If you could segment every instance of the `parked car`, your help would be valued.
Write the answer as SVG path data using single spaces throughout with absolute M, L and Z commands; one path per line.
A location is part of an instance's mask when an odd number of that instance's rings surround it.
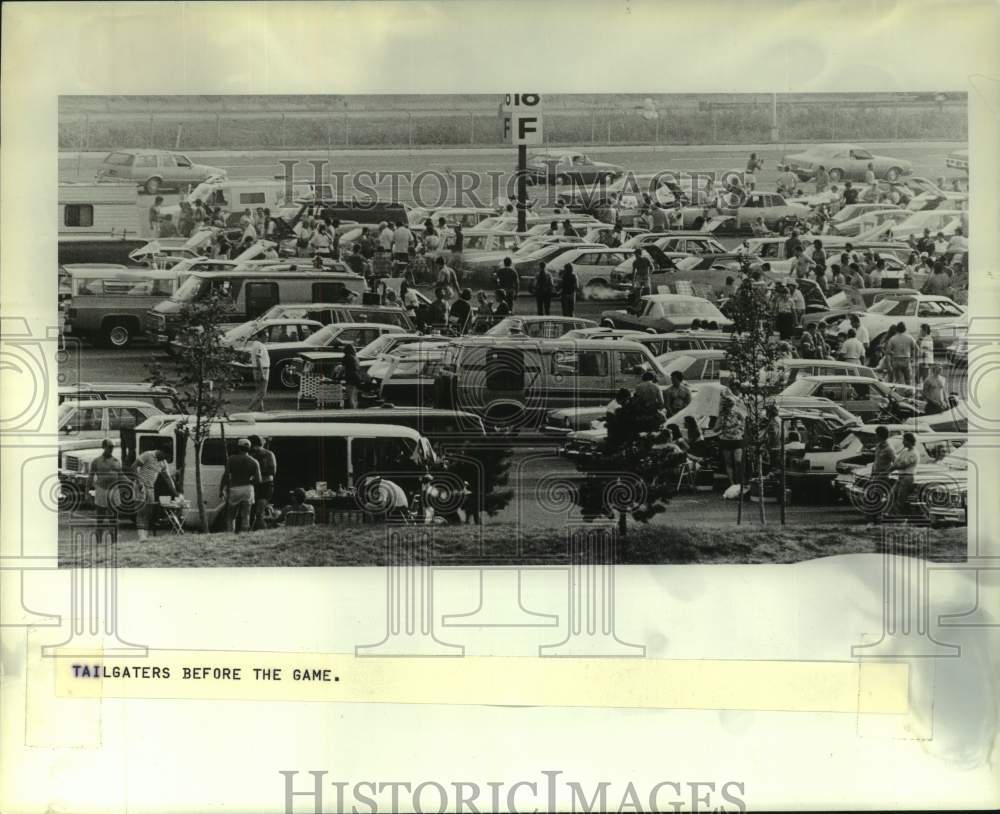
M 597 323 L 592 320 L 574 317 L 521 315 L 512 315 L 504 318 L 485 331 L 484 335 L 494 337 L 522 337 L 553 339 L 561 337 L 567 332 L 578 328 L 596 327 Z
M 694 319 L 703 322 L 715 323 L 718 329 L 725 330 L 732 328 L 732 321 L 721 313 L 717 307 L 707 300 L 701 297 L 676 294 L 655 294 L 643 296 L 635 305 L 627 309 L 611 310 L 602 313 L 602 318 L 610 320 L 615 328 L 636 328 L 642 330 L 651 328 L 660 333 L 689 329 Z
M 180 412 L 177 400 L 177 392 L 173 387 L 142 382 L 82 382 L 77 384 L 59 386 L 57 397 L 60 405 L 67 401 L 76 402 L 118 400 L 137 401 L 154 406 L 160 413 L 176 413 Z
M 566 184 L 572 182 L 581 182 L 610 181 L 622 174 L 623 168 L 617 165 L 604 162 L 595 161 L 585 154 L 573 151 L 557 154 L 535 154 L 528 157 L 526 168 L 529 180 L 535 183 L 550 183 Z
M 114 348 L 125 348 L 142 335 L 142 322 L 148 310 L 175 294 L 178 286 L 178 275 L 172 272 L 147 269 L 130 269 L 120 266 L 78 268 L 72 265 L 65 268 L 69 281 L 69 299 L 64 312 L 63 334 Z
M 220 339 L 222 344 L 236 347 L 245 345 L 252 341 L 259 341 L 268 346 L 280 343 L 301 342 L 325 326 L 318 321 L 305 319 L 259 319 L 246 322 L 227 330 Z
M 951 152 L 946 158 L 945 163 L 947 167 L 961 170 L 968 174 L 969 170 L 969 162 L 968 149 L 960 149 Z
M 149 417 L 163 412 L 148 402 L 130 399 L 88 399 L 77 401 L 67 399 L 59 405 L 57 424 L 59 433 L 66 438 L 76 440 L 86 440 L 112 438 L 124 426 L 134 427 Z
M 908 160 L 889 156 L 876 155 L 856 145 L 850 144 L 824 144 L 810 147 L 802 152 L 786 156 L 782 161 L 802 180 L 812 179 L 817 167 L 821 165 L 825 167 L 831 182 L 839 182 L 843 180 L 864 180 L 869 164 L 873 164 L 875 177 L 893 181 L 912 172 L 912 164 Z
M 962 438 L 950 437 L 942 438 L 939 433 L 915 433 L 919 462 L 914 478 L 914 487 L 904 512 L 936 522 L 952 522 L 963 524 L 967 522 L 967 446 Z M 837 483 L 848 499 L 857 509 L 867 514 L 872 514 L 886 510 L 898 479 L 898 473 L 890 473 L 884 485 L 873 484 L 871 476 L 872 463 L 855 466 L 845 473 L 842 481 L 839 472 Z M 901 436 L 891 437 L 889 443 L 897 453 L 902 447 Z
M 150 195 L 155 194 L 162 188 L 182 189 L 202 182 L 213 176 L 226 176 L 226 170 L 192 162 L 186 155 L 171 151 L 147 149 L 126 149 L 109 153 L 105 158 L 97 174 L 98 180 L 133 180 Z
M 366 391 L 386 404 L 434 407 L 435 379 L 448 343 L 431 341 L 403 345 L 380 360 L 376 360 L 368 369 L 369 381 Z
M 317 321 L 324 325 L 335 323 L 359 323 L 368 322 L 395 325 L 406 331 L 415 331 L 415 326 L 409 314 L 401 306 L 365 305 L 332 302 L 328 301 L 323 302 L 305 303 L 301 301 L 275 305 L 261 315 L 260 319 L 307 319 Z
M 870 339 L 869 351 L 879 351 L 882 338 L 889 328 L 902 322 L 910 336 L 919 337 L 921 324 L 929 324 L 931 328 L 956 325 L 956 335 L 960 326 L 966 324 L 967 319 L 964 308 L 949 298 L 942 296 L 918 294 L 913 295 L 907 294 L 895 296 L 888 294 L 864 311 L 858 314 L 862 325 L 867 329 Z M 946 343 L 946 336 L 942 335 L 936 343 L 943 353 L 950 341 Z
M 720 381 L 724 384 L 728 383 L 728 366 L 726 362 L 726 351 L 721 349 L 692 350 L 674 351 L 668 352 L 657 357 L 658 361 L 668 376 L 676 371 L 681 373 L 690 386 L 698 386 L 701 382 Z
M 295 361 L 299 353 L 313 351 L 331 347 L 342 348 L 348 344 L 353 344 L 356 349 L 367 345 L 377 337 L 389 333 L 402 333 L 403 329 L 395 325 L 372 323 L 330 323 L 301 340 L 271 343 L 267 346 L 270 362 L 270 386 L 288 390 L 297 389 L 299 384 L 299 370 Z M 240 358 L 234 365 L 249 376 L 252 371 L 249 359 L 242 358 L 245 354 L 241 353 Z
M 817 396 L 829 399 L 866 422 L 876 420 L 884 413 L 887 404 L 897 403 L 900 410 L 905 410 L 910 418 L 919 415 L 919 409 L 914 403 L 901 400 L 893 394 L 892 388 L 887 384 L 878 380 L 862 376 L 834 375 L 799 376 L 781 392 L 781 395 L 794 396 Z
M 739 206 L 718 206 L 719 216 L 712 216 L 719 231 L 748 231 L 758 218 L 763 218 L 766 228 L 781 232 L 785 231 L 785 224 L 793 224 L 809 216 L 811 210 L 804 205 L 787 202 L 782 194 L 773 192 L 753 191 L 744 196 Z M 704 216 L 705 206 L 695 206 L 681 208 L 684 228 L 695 228 L 695 224 Z

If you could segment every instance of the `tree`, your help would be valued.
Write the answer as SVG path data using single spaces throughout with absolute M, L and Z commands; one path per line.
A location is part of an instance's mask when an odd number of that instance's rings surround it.
M 201 467 L 201 447 L 209 436 L 212 423 L 226 415 L 227 395 L 237 384 L 239 374 L 233 363 L 238 359 L 238 353 L 232 346 L 222 344 L 223 324 L 230 315 L 225 298 L 214 295 L 206 300 L 185 304 L 178 316 L 178 329 L 175 337 L 178 350 L 164 361 L 156 359 L 149 363 L 150 381 L 157 385 L 171 386 L 177 390 L 176 402 L 187 416 L 186 427 L 195 452 L 196 497 L 202 531 L 209 531 L 203 491 Z
M 772 392 L 777 369 L 782 353 L 775 339 L 774 310 L 766 285 L 763 281 L 743 272 L 739 287 L 727 305 L 727 312 L 734 323 L 734 331 L 726 352 L 726 364 L 731 377 L 732 389 L 737 390 L 746 410 L 746 426 L 743 451 L 743 467 L 745 472 L 748 456 L 757 474 L 762 521 L 764 520 L 763 501 L 763 459 L 767 441 L 766 433 L 768 407 L 774 403 Z

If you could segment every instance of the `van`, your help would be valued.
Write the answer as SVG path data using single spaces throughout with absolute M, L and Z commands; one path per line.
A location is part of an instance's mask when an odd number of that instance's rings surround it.
M 437 371 L 434 386 L 435 408 L 466 410 L 481 416 L 487 425 L 511 430 L 540 429 L 548 411 L 565 407 L 592 406 L 608 403 L 620 387 L 636 388 L 645 371 L 653 372 L 657 385 L 668 386 L 669 378 L 648 348 L 638 343 L 622 339 L 565 339 L 539 340 L 524 338 L 467 337 L 454 340 L 446 349 Z
M 398 425 L 339 422 L 214 422 L 200 450 L 201 476 L 208 523 L 210 530 L 225 521 L 226 503 L 219 493 L 228 455 L 236 451 L 239 439 L 255 434 L 262 438 L 267 448 L 274 453 L 277 465 L 272 501 L 279 506 L 288 502 L 290 492 L 297 488 L 310 490 L 323 481 L 331 489 L 355 487 L 368 476 L 383 475 L 390 478 L 409 494 L 419 489 L 420 478 L 434 466 L 437 459 L 430 442 L 414 429 Z M 195 446 L 190 434 L 181 429 L 182 425 L 167 423 L 158 432 L 136 433 L 137 454 L 154 449 L 164 449 L 172 459 L 171 472 L 176 488 L 190 503 L 184 517 L 185 525 L 197 525 L 199 521 L 195 480 Z
M 65 267 L 69 280 L 70 296 L 65 310 L 64 335 L 76 337 L 115 348 L 126 348 L 142 331 L 143 317 L 149 309 L 173 295 L 177 288 L 177 273 L 148 269 L 126 269 L 120 266 L 77 268 L 72 265 Z
M 215 272 L 192 272 L 170 297 L 147 311 L 145 325 L 146 333 L 159 344 L 169 344 L 175 332 L 182 308 L 216 294 L 227 300 L 227 310 L 233 323 L 240 323 L 260 317 L 281 302 L 349 303 L 360 300 L 367 287 L 364 278 L 350 272 L 295 271 L 288 270 L 235 270 Z
M 271 178 L 258 179 L 248 178 L 231 179 L 226 177 L 211 177 L 200 183 L 188 193 L 185 199 L 193 205 L 195 201 L 200 200 L 208 207 L 219 207 L 226 215 L 227 225 L 232 226 L 238 225 L 240 217 L 246 209 L 256 210 L 258 208 L 269 209 L 273 212 L 286 204 L 287 185 L 282 181 Z M 172 215 L 175 222 L 178 220 L 181 208 L 179 204 L 161 207 L 161 216 Z
M 107 182 L 61 182 L 58 187 L 58 259 L 60 264 L 101 262 L 108 263 L 127 263 L 129 253 L 148 241 L 140 235 L 145 234 L 135 185 Z
M 361 200 L 322 200 L 302 202 L 296 201 L 300 205 L 297 211 L 286 209 L 282 213 L 288 226 L 292 227 L 303 217 L 307 215 L 320 219 L 338 220 L 342 222 L 349 221 L 366 225 L 376 225 L 382 222 L 398 222 L 405 225 L 409 222 L 406 209 L 402 203 L 359 199 Z
M 292 410 L 257 413 L 237 413 L 230 416 L 232 422 L 255 423 L 283 422 L 288 423 L 311 422 L 368 423 L 390 424 L 407 427 L 415 430 L 428 439 L 435 447 L 469 438 L 481 438 L 487 435 L 481 417 L 468 412 L 420 407 L 387 405 L 376 408 L 346 408 L 334 410 Z

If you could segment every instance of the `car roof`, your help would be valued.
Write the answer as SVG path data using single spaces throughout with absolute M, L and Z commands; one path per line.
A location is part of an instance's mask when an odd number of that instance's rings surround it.
M 350 435 L 360 437 L 404 437 L 416 440 L 421 437 L 419 431 L 399 425 L 376 423 L 370 424 L 347 422 L 282 422 L 242 422 L 213 422 L 210 435 L 215 438 L 223 433 L 222 427 L 235 438 L 241 435 L 239 431 L 245 427 L 247 434 L 278 435 L 314 435 L 327 436 Z M 266 432 L 260 429 L 266 425 Z
M 664 293 L 643 295 L 641 299 L 645 301 L 660 302 L 701 301 L 710 302 L 704 298 L 693 295 Z
M 176 279 L 179 274 L 175 271 L 171 270 L 151 269 L 143 267 L 139 268 L 131 268 L 120 266 L 113 266 L 109 265 L 103 269 L 97 268 L 75 268 L 71 266 L 64 267 L 65 272 L 72 278 L 91 279 L 108 279 L 118 281 L 128 281 L 133 280 L 139 283 L 147 280 Z
M 399 326 L 392 324 L 373 322 L 333 322 L 324 326 L 325 329 L 369 328 L 372 327 L 389 329 L 388 333 L 403 333 L 403 329 Z
M 73 385 L 60 385 L 57 391 L 61 394 L 85 390 L 90 391 L 96 390 L 100 391 L 133 390 L 157 394 L 166 394 L 173 395 L 177 392 L 173 387 L 166 385 L 158 385 L 146 382 L 81 382 Z
M 156 409 L 153 405 L 146 401 L 131 399 L 93 399 L 81 400 L 65 399 L 60 407 L 74 406 L 79 407 L 134 407 Z
M 206 270 L 193 270 L 189 272 L 190 276 L 211 279 L 215 277 L 222 278 L 237 277 L 276 279 L 315 279 L 320 280 L 343 279 L 365 279 L 350 271 L 333 271 L 297 270 L 293 272 L 279 268 L 259 269 L 234 268 L 227 270 L 218 271 Z
M 122 148 L 113 150 L 108 153 L 123 153 L 136 155 L 151 154 L 183 154 L 178 151 L 173 150 L 146 148 Z
M 789 358 L 779 360 L 778 364 L 785 366 L 794 367 L 800 366 L 803 367 L 815 365 L 840 368 L 858 368 L 862 366 L 842 360 L 818 359 Z M 844 379 L 844 376 L 837 376 L 838 379 Z
M 796 381 L 807 381 L 819 383 L 855 383 L 872 384 L 880 380 L 861 376 L 839 375 L 814 375 L 796 378 Z M 815 360 L 819 363 L 823 360 Z

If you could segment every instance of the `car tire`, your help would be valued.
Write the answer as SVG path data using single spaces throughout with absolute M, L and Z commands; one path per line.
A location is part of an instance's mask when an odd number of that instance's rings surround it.
M 294 373 L 290 360 L 279 363 L 274 372 L 272 378 L 272 385 L 276 384 L 281 389 L 287 391 L 299 390 L 299 376 Z
M 842 180 L 844 175 L 842 170 L 839 168 L 834 168 L 828 171 L 828 177 L 831 182 L 838 182 Z
M 885 174 L 885 180 L 892 182 L 896 182 L 902 173 L 901 169 L 897 167 L 891 167 Z
M 134 328 L 124 321 L 107 322 L 103 327 L 102 336 L 104 344 L 108 347 L 119 349 L 128 347 L 131 343 L 134 336 Z
M 159 191 L 162 183 L 161 179 L 155 177 L 147 179 L 144 185 L 144 188 L 147 194 L 154 195 Z

